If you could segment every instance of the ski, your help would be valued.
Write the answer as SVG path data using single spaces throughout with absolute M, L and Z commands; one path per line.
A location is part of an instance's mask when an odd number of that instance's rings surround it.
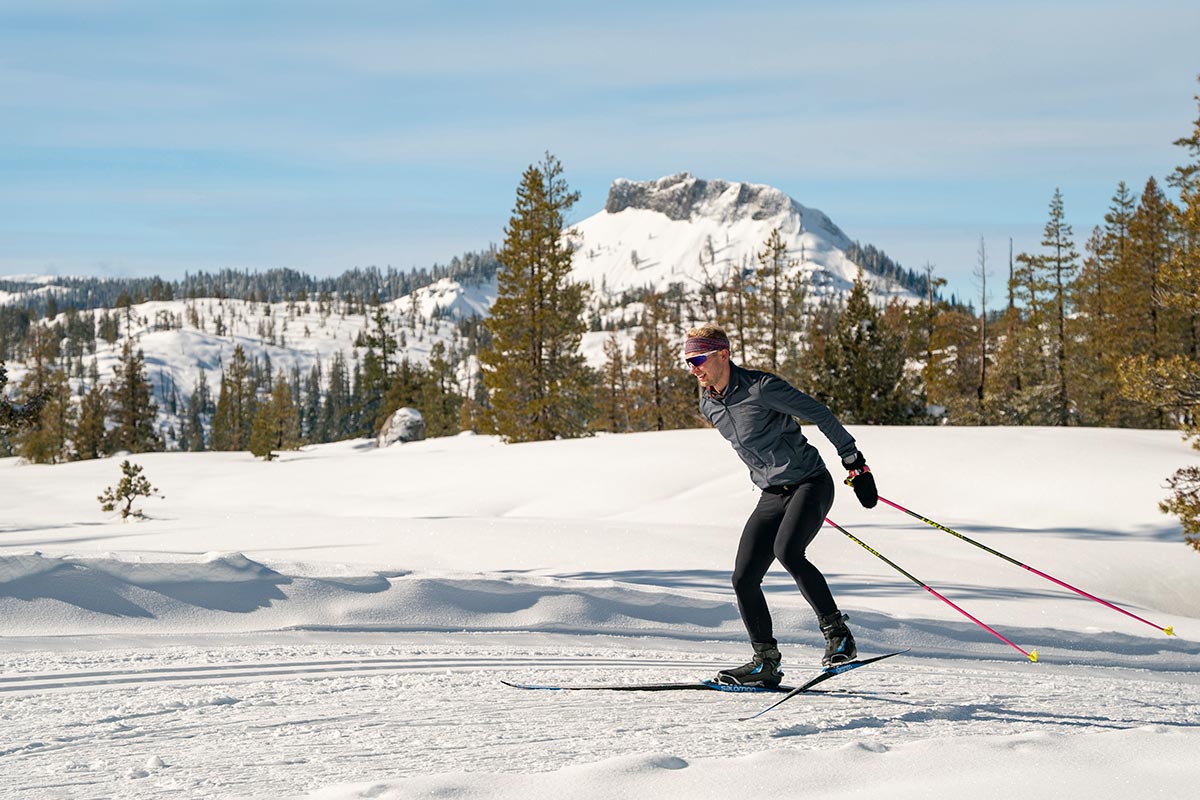
M 730 693 L 768 693 L 786 695 L 777 702 L 754 715 L 741 719 L 744 721 L 758 717 L 794 696 L 804 692 L 814 691 L 813 687 L 839 674 L 888 658 L 908 652 L 906 649 L 882 655 L 837 665 L 825 669 L 815 677 L 798 687 L 783 685 L 776 687 L 746 686 L 720 683 L 710 680 L 687 682 L 670 682 L 615 684 L 528 684 L 501 680 L 502 684 L 516 689 L 554 691 L 614 691 L 637 692 L 676 691 L 716 691 Z
M 864 659 L 852 661 L 827 667 L 819 674 L 812 679 L 798 687 L 793 688 L 783 697 L 771 705 L 748 717 L 739 718 L 739 721 L 747 721 L 755 719 L 767 713 L 793 697 L 797 695 L 811 690 L 817 685 L 838 675 L 879 661 L 909 652 L 910 649 L 906 649 Z
M 738 693 L 785 693 L 794 691 L 795 687 L 781 686 L 773 688 L 744 686 L 729 684 L 721 684 L 714 681 L 703 681 L 676 683 L 612 684 L 551 685 L 514 683 L 506 680 L 500 680 L 503 684 L 517 689 L 559 691 L 621 691 L 640 692 L 705 690 Z

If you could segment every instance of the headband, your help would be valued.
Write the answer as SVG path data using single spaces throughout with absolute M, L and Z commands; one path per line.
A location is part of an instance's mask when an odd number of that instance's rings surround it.
M 697 353 L 709 352 L 715 350 L 729 350 L 729 343 L 727 340 L 707 337 L 694 336 L 687 338 L 684 349 L 685 356 Z

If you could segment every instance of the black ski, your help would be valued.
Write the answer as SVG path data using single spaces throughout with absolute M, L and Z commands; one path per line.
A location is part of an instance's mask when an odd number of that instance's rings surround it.
M 827 667 L 819 674 L 812 679 L 798 687 L 791 689 L 785 696 L 766 708 L 748 717 L 740 718 L 740 721 L 749 721 L 765 714 L 795 696 L 811 690 L 817 685 L 838 675 L 910 651 L 907 649 L 859 660 L 852 661 Z
M 775 688 L 755 687 L 716 683 L 715 681 L 702 681 L 679 683 L 611 684 L 547 685 L 535 684 L 520 684 L 502 680 L 503 684 L 517 689 L 560 691 L 621 691 L 642 692 L 704 690 L 738 693 L 785 693 L 794 691 L 795 687 L 781 686 Z
M 882 655 L 837 665 L 825 669 L 815 677 L 799 687 L 782 685 L 774 688 L 724 684 L 709 680 L 689 682 L 672 682 L 628 684 L 524 684 L 501 680 L 504 685 L 518 689 L 556 691 L 615 691 L 638 692 L 673 691 L 717 691 L 731 693 L 761 693 L 786 694 L 778 702 L 750 717 L 743 718 L 742 722 L 760 716 L 797 694 L 810 691 L 819 684 L 842 673 L 888 658 L 908 652 L 906 649 Z

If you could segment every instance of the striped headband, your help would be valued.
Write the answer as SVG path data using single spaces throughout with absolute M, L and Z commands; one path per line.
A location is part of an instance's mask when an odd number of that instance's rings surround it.
M 685 357 L 693 354 L 709 352 L 716 350 L 729 350 L 729 342 L 722 339 L 695 336 L 687 338 L 684 349 Z

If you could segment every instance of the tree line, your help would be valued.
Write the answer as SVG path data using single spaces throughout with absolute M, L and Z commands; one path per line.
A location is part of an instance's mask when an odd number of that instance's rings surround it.
M 160 277 L 126 278 L 63 277 L 53 279 L 51 291 L 39 283 L 0 278 L 0 291 L 21 294 L 20 300 L 0 311 L 0 336 L 7 328 L 19 324 L 16 317 L 51 318 L 68 309 L 85 310 L 119 307 L 128 299 L 134 304 L 150 301 L 203 298 L 224 298 L 267 303 L 313 300 L 321 296 L 345 299 L 356 298 L 364 303 L 373 295 L 385 302 L 404 296 L 444 278 L 477 284 L 492 280 L 498 267 L 495 246 L 479 251 L 468 251 L 444 264 L 436 263 L 431 267 L 405 270 L 371 267 L 351 269 L 336 277 L 320 278 L 285 268 L 256 271 L 224 269 L 213 272 L 188 273 L 180 280 L 165 280 Z

